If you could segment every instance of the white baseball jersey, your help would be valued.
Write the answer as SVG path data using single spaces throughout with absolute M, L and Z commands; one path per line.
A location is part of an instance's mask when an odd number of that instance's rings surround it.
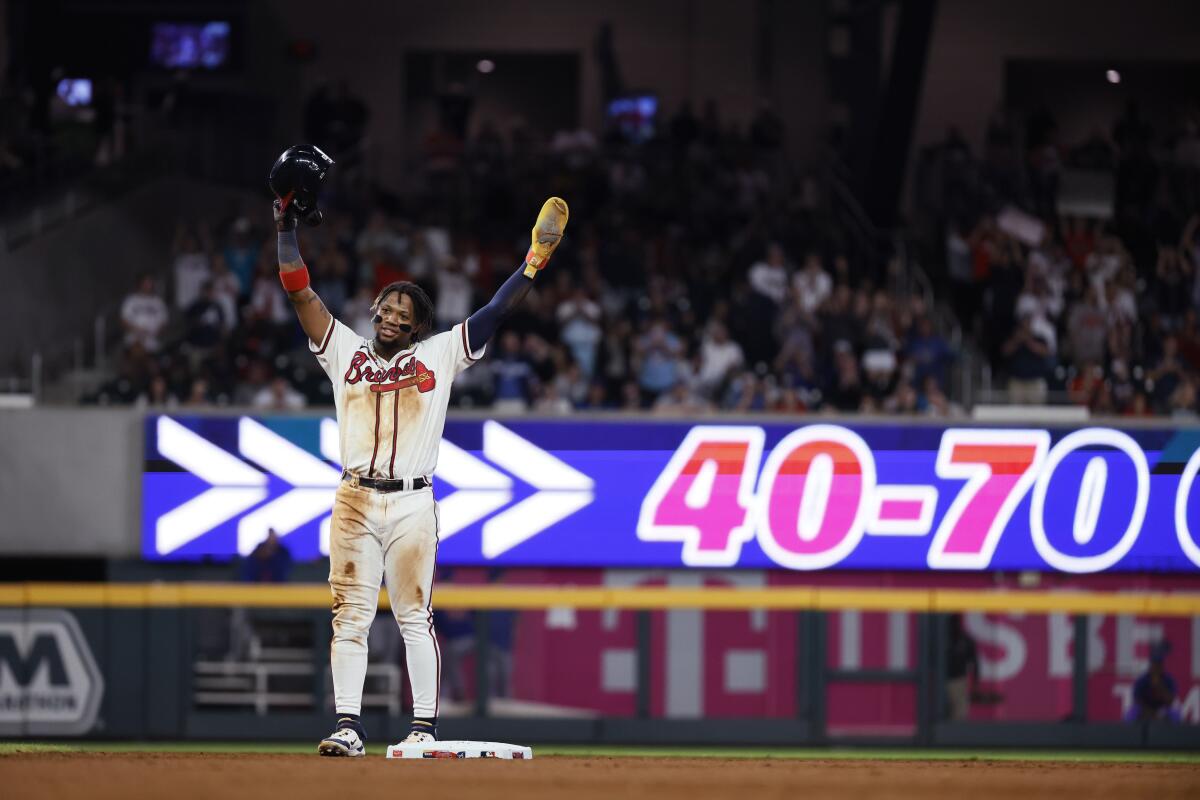
M 483 355 L 486 347 L 470 353 L 466 320 L 447 331 L 420 341 L 386 361 L 374 351 L 372 343 L 333 318 L 319 345 L 308 344 L 332 382 L 339 430 L 341 462 L 344 468 L 362 477 L 397 479 L 432 475 L 436 465 L 453 379 Z

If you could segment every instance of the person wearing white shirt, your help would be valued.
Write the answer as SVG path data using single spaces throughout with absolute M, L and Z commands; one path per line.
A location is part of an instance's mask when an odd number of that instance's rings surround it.
M 303 409 L 305 405 L 305 399 L 302 395 L 289 385 L 285 378 L 277 376 L 257 393 L 253 400 L 252 405 L 258 409 L 283 410 L 287 411 Z
M 125 334 L 125 344 L 129 346 L 139 342 L 147 352 L 157 352 L 160 346 L 159 335 L 168 322 L 169 314 L 167 305 L 157 293 L 154 277 L 150 275 L 144 275 L 140 281 L 138 290 L 127 296 L 123 302 L 120 315 Z
M 792 288 L 801 309 L 807 315 L 814 315 L 832 291 L 832 279 L 822 268 L 819 256 L 811 252 L 806 258 L 804 267 L 795 274 L 792 279 Z
M 729 374 L 743 366 L 744 354 L 739 344 L 729 338 L 727 328 L 720 322 L 713 322 L 701 345 L 700 352 L 701 363 L 697 379 L 698 389 L 709 397 L 713 397 Z
M 749 272 L 749 283 L 751 288 L 758 293 L 770 299 L 778 306 L 783 304 L 786 299 L 788 284 L 788 279 L 785 254 L 781 246 L 776 243 L 772 243 L 768 246 L 765 260 L 757 262 L 752 266 Z

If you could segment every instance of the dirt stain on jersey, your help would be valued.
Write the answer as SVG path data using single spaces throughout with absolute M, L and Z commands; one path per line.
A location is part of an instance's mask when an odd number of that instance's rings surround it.
M 347 431 L 349 451 L 353 453 L 372 452 L 376 439 L 376 413 L 379 396 L 370 392 L 366 383 L 346 387 L 346 403 L 344 411 L 339 417 L 339 422 Z M 381 416 L 385 408 L 381 402 L 379 408 Z M 381 418 L 379 431 L 381 438 L 383 421 Z M 387 441 L 390 441 L 390 428 Z M 390 423 L 390 414 L 386 420 Z

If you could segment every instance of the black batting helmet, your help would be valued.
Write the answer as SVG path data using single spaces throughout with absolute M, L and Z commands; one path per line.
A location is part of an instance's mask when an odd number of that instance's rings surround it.
M 293 209 L 297 216 L 307 220 L 314 215 L 319 215 L 317 200 L 328 170 L 335 162 L 316 146 L 303 144 L 290 147 L 280 155 L 271 170 L 268 185 L 281 202 L 283 210 Z

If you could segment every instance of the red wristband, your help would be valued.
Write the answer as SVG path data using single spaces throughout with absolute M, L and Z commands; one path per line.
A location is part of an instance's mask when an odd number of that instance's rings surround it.
M 307 288 L 310 284 L 309 274 L 306 265 L 297 270 L 285 271 L 281 271 L 279 277 L 284 288 L 290 293 L 297 292 Z
M 540 270 L 548 263 L 549 257 L 543 257 L 536 254 L 531 247 L 525 258 L 525 263 L 529 266 L 535 269 Z

